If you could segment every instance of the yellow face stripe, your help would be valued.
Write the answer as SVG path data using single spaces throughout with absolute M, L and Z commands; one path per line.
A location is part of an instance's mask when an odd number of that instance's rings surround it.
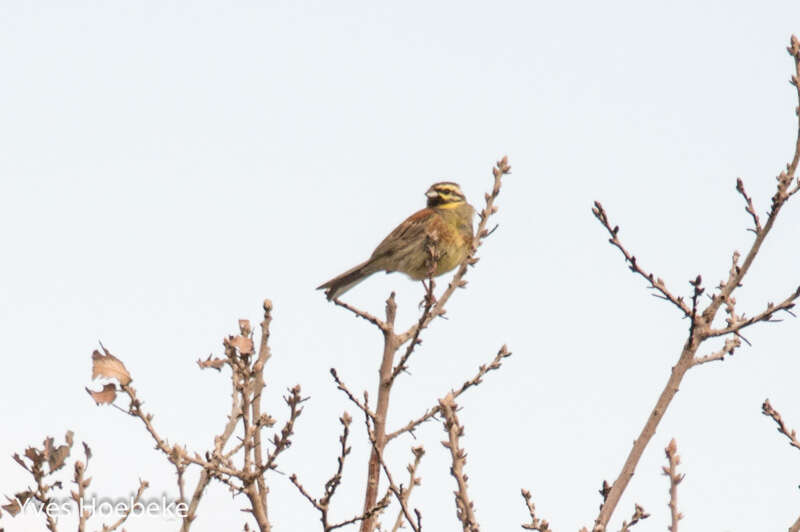
M 452 209 L 464 204 L 465 202 L 466 201 L 460 199 L 457 201 L 455 201 L 447 203 L 443 203 L 436 205 L 437 210 L 438 209 Z
M 438 208 L 453 208 L 463 204 L 466 202 L 463 193 L 457 184 L 449 182 L 435 183 L 430 190 L 436 193 L 435 198 L 429 200 L 429 205 L 434 205 Z
M 442 193 L 440 192 L 438 196 L 441 202 L 439 206 L 443 207 L 454 206 L 465 202 L 465 200 L 462 196 L 456 195 L 449 193 Z

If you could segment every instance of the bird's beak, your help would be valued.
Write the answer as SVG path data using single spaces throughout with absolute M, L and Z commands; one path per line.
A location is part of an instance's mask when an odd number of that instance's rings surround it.
M 433 199 L 437 197 L 439 195 L 438 194 L 435 190 L 431 189 L 429 189 L 425 194 L 428 199 Z

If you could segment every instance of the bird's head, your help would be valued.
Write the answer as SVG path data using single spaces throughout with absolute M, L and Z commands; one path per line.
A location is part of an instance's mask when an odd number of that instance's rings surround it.
M 459 185 L 453 182 L 439 182 L 432 185 L 426 192 L 427 202 L 427 207 L 448 208 L 452 208 L 466 203 L 466 198 Z

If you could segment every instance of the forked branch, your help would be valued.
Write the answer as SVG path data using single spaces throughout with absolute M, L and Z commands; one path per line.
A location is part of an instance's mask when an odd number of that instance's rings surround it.
M 605 532 L 612 515 L 658 425 L 678 390 L 685 374 L 692 367 L 716 360 L 722 360 L 726 354 L 732 354 L 741 344 L 740 330 L 756 323 L 774 321 L 775 314 L 780 311 L 790 312 L 800 294 L 800 288 L 793 289 L 787 298 L 777 304 L 771 304 L 750 319 L 736 313 L 734 293 L 740 286 L 786 202 L 800 190 L 800 180 L 796 176 L 800 155 L 800 106 L 796 110 L 798 122 L 794 153 L 786 167 L 777 177 L 777 185 L 765 223 L 756 214 L 752 199 L 746 194 L 742 180 L 737 180 L 736 190 L 744 197 L 747 211 L 753 220 L 755 236 L 740 265 L 740 253 L 735 252 L 728 276 L 712 294 L 710 303 L 700 312 L 699 297 L 704 291 L 699 276 L 691 282 L 694 289 L 691 305 L 668 289 L 662 280 L 641 267 L 633 254 L 624 247 L 618 237 L 620 227 L 611 225 L 607 213 L 597 201 L 592 212 L 610 235 L 610 243 L 622 253 L 630 269 L 647 280 L 659 296 L 675 305 L 689 321 L 689 332 L 681 348 L 677 363 L 673 367 L 667 382 L 626 459 L 618 476 L 604 495 L 604 502 L 594 524 L 594 532 Z M 788 50 L 793 59 L 795 72 L 791 79 L 800 103 L 800 41 L 793 35 Z M 697 357 L 698 349 L 708 338 L 728 336 L 722 348 L 708 355 Z M 723 305 L 728 316 L 726 327 L 715 329 L 711 326 Z M 677 530 L 677 519 L 673 525 Z

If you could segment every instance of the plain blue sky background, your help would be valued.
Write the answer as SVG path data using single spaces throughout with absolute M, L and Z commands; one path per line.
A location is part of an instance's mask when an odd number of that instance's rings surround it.
M 459 181 L 476 207 L 490 184 L 491 163 L 506 152 L 514 169 L 499 198 L 498 229 L 482 249 L 468 288 L 450 301 L 448 317 L 431 328 L 394 395 L 389 425 L 404 423 L 469 376 L 505 342 L 514 353 L 505 366 L 461 401 L 471 489 L 484 530 L 515 530 L 526 515 L 518 489 L 530 488 L 540 514 L 561 531 L 592 524 L 603 479 L 613 480 L 679 354 L 687 324 L 629 273 L 590 213 L 591 201 L 600 199 L 638 259 L 684 295 L 698 272 L 712 285 L 727 275 L 732 250 L 745 250 L 752 237 L 734 179 L 742 176 L 761 213 L 766 212 L 777 174 L 791 155 L 796 127 L 788 37 L 800 31 L 800 3 L 786 2 L 475 2 L 195 2 L 5 2 L 0 7 L 0 321 L 6 360 L 1 375 L 0 489 L 9 495 L 27 480 L 9 455 L 69 428 L 94 448 L 92 488 L 100 495 L 127 496 L 141 476 L 151 482 L 151 495 L 176 494 L 173 473 L 140 426 L 112 408 L 97 408 L 84 391 L 98 338 L 126 363 L 162 434 L 195 450 L 205 449 L 226 420 L 227 377 L 197 370 L 194 360 L 220 351 L 222 337 L 235 331 L 237 318 L 259 319 L 263 297 L 276 304 L 265 409 L 283 420 L 282 391 L 298 382 L 311 397 L 280 470 L 295 473 L 317 494 L 335 467 L 339 414 L 350 406 L 329 379 L 333 365 L 353 388 L 374 390 L 381 340 L 371 326 L 328 304 L 314 286 L 364 259 L 389 230 L 424 203 L 424 189 L 441 178 Z M 800 427 L 798 320 L 754 328 L 733 360 L 692 370 L 649 448 L 617 512 L 617 524 L 640 502 L 652 515 L 637 531 L 666 530 L 667 480 L 660 474 L 665 444 L 675 436 L 687 476 L 679 491 L 684 530 L 785 530 L 800 514 L 800 453 L 790 448 L 759 409 L 768 396 L 792 426 Z M 752 313 L 798 286 L 800 204 L 788 205 L 738 297 L 739 309 Z M 399 476 L 420 441 L 428 451 L 419 470 L 424 482 L 412 498 L 429 530 L 458 530 L 441 425 L 429 423 L 414 440 L 398 440 L 387 454 Z M 423 289 L 399 275 L 379 275 L 347 294 L 355 304 L 379 313 L 390 290 L 398 290 L 401 323 L 412 323 Z M 271 516 L 277 530 L 317 530 L 317 515 L 283 475 L 272 475 Z M 241 529 L 243 500 L 214 485 L 205 498 L 194 531 Z M 333 516 L 345 518 L 358 512 L 368 452 L 360 422 Z M 6 530 L 41 530 L 39 521 L 2 518 Z M 176 530 L 177 523 L 133 522 L 128 530 Z

